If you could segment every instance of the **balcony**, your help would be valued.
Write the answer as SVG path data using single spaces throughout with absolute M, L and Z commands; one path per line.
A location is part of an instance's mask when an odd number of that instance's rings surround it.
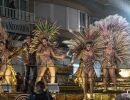
M 2 17 L 14 19 L 24 21 L 33 23 L 35 18 L 34 17 L 34 13 L 26 12 L 28 11 L 23 11 L 18 9 L 14 9 L 2 6 L 0 6 L 0 17 Z

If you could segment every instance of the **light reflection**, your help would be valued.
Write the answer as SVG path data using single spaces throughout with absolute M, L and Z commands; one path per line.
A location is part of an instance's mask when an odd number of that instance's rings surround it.
M 115 4 L 118 8 L 124 11 L 125 13 L 129 14 L 130 12 L 129 8 L 130 10 L 130 4 L 129 6 L 130 1 L 122 0 L 111 0 L 111 2 Z
M 121 71 L 118 73 L 123 77 L 130 77 L 130 69 L 120 69 Z
M 74 63 L 73 66 L 73 74 L 76 74 L 74 73 L 78 70 L 79 66 L 79 63 Z

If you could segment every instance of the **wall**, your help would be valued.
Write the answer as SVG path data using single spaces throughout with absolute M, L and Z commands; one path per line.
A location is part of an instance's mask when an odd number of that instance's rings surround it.
M 52 4 L 39 2 L 38 1 L 34 4 L 36 4 L 35 7 L 35 15 L 37 20 L 39 18 L 44 19 L 48 19 L 52 21 L 53 22 L 55 22 L 63 29 L 71 31 L 80 31 L 80 10 L 79 10 L 72 8 L 64 6 Z
M 36 2 L 35 5 L 35 15 L 36 19 L 40 19 L 38 18 L 43 19 L 50 19 L 50 10 L 51 6 L 50 8 L 51 5 L 46 4 L 38 2 Z
M 67 27 L 67 22 L 66 24 L 67 16 L 67 12 L 66 14 L 67 10 L 65 6 L 53 5 L 53 6 L 52 10 L 54 7 L 54 10 L 52 11 L 52 15 L 54 15 L 54 18 L 52 20 L 57 22 L 58 25 L 62 27 L 60 28 L 66 29 Z
M 67 17 L 68 24 L 68 28 L 71 32 L 71 30 L 77 31 L 80 31 L 80 11 L 72 8 L 67 7 L 67 15 L 68 19 Z

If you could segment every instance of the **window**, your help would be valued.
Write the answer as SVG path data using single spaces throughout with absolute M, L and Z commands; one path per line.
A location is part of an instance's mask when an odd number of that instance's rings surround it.
M 26 11 L 26 0 L 20 0 L 20 9 Z
M 78 61 L 77 63 L 74 63 L 73 66 L 73 74 L 75 74 L 78 69 L 80 65 Z
M 15 1 L 16 3 L 16 8 L 19 9 L 19 7 L 21 11 L 22 10 L 26 11 L 27 7 L 27 1 L 25 0 L 17 0 Z
M 80 30 L 81 32 L 85 30 L 84 29 L 86 26 L 86 14 L 82 12 L 80 12 Z

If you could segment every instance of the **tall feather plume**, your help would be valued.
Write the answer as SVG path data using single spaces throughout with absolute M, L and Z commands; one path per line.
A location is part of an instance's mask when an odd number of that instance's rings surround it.
M 116 14 L 117 15 L 111 15 L 107 17 L 106 18 L 101 20 L 94 23 L 95 26 L 99 28 L 99 30 L 98 30 L 101 35 L 102 41 L 104 38 L 104 42 L 111 42 L 113 45 L 114 49 L 118 55 L 124 62 L 125 66 L 127 65 L 128 67 L 130 64 L 130 25 L 126 20 L 126 19 Z
M 48 39 L 51 43 L 55 42 L 58 34 L 59 34 L 59 27 L 55 24 L 57 23 L 51 23 L 46 20 L 44 21 L 39 20 L 35 25 L 35 28 L 33 32 L 34 33 L 32 42 L 30 48 L 31 49 L 30 52 L 34 52 L 37 48 L 37 47 L 40 42 L 42 37 L 44 37 Z
M 0 23 L 0 41 L 4 42 L 5 43 L 7 48 L 10 53 L 9 57 L 8 62 L 10 62 L 12 58 L 12 56 L 11 56 L 16 49 L 15 47 L 14 49 L 14 44 L 12 42 L 13 39 L 12 38 L 9 34 L 9 33 L 6 32 L 5 27 L 4 29 Z
M 99 35 L 97 31 L 97 27 L 95 27 L 92 25 L 91 24 L 87 30 L 86 28 L 86 31 L 82 33 L 72 33 L 73 36 L 72 39 L 63 41 L 63 43 L 67 44 L 67 45 L 70 49 L 70 51 L 71 49 L 73 53 L 74 51 L 77 55 L 77 57 L 84 48 L 85 47 L 87 42 L 92 42 L 94 45 L 94 47 L 98 47 L 96 48 L 94 50 L 94 51 L 98 51 L 97 54 L 96 52 L 97 56 L 99 53 L 99 50 L 98 49 L 99 47 L 98 46 L 100 45 L 96 46 L 95 44 L 97 40 L 98 42 L 99 38 L 98 40 L 99 36 Z

